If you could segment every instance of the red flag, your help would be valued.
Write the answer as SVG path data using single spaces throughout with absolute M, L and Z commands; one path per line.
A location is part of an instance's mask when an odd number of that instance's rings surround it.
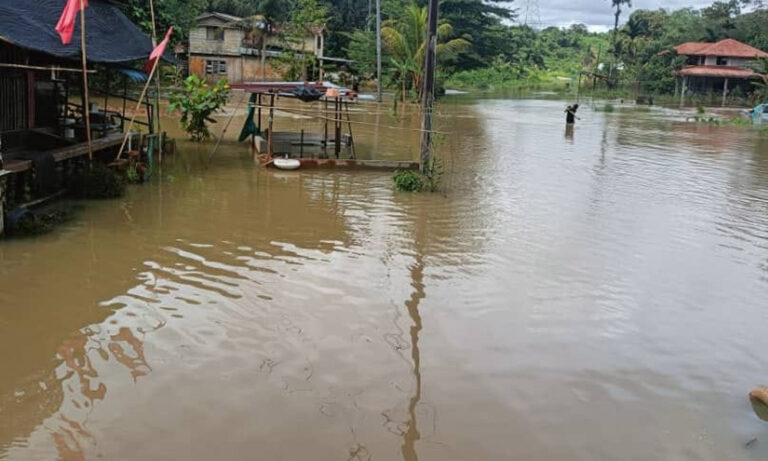
M 144 68 L 144 73 L 150 73 L 155 65 L 155 63 L 164 53 L 170 39 L 170 37 L 173 31 L 173 26 L 167 32 L 162 42 L 157 45 L 150 55 L 149 59 L 147 63 Z
M 71 43 L 76 21 L 78 11 L 81 9 L 81 0 L 67 0 L 67 3 L 57 24 L 55 30 L 61 35 L 62 44 L 67 45 Z M 87 7 L 88 4 L 87 0 L 83 0 L 83 7 Z

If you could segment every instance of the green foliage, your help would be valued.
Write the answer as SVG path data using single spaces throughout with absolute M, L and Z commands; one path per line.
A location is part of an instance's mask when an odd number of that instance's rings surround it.
M 418 172 L 411 170 L 398 170 L 393 177 L 394 186 L 396 191 L 403 192 L 418 192 L 424 190 L 424 178 Z
M 76 198 L 85 199 L 100 199 L 121 197 L 125 191 L 125 181 L 123 177 L 112 169 L 100 163 L 95 162 L 89 166 L 86 166 L 83 170 L 72 176 L 67 186 L 69 193 Z
M 403 192 L 434 192 L 438 191 L 441 185 L 444 172 L 443 162 L 438 158 L 433 156 L 431 163 L 426 167 L 425 175 L 413 170 L 404 170 L 406 169 L 397 170 L 393 177 L 394 187 L 396 191 Z
M 314 0 L 295 0 L 295 4 L 291 10 L 290 19 L 284 24 L 280 35 L 282 46 L 285 51 L 281 54 L 280 59 L 286 69 L 284 77 L 289 80 L 306 80 L 308 76 L 308 68 L 316 63 L 316 57 L 311 51 L 306 49 L 306 37 L 308 31 L 319 30 L 324 27 L 328 17 L 328 8 Z
M 423 181 L 422 191 L 437 192 L 442 184 L 442 178 L 444 174 L 444 166 L 440 158 L 433 156 L 431 163 L 428 167 L 426 175 L 422 175 Z
M 207 122 L 212 121 L 211 115 L 222 107 L 228 99 L 230 88 L 226 79 L 220 79 L 212 89 L 207 82 L 194 75 L 184 80 L 183 88 L 175 90 L 171 95 L 168 110 L 170 114 L 178 110 L 181 114 L 181 124 L 194 141 L 200 142 L 210 138 L 210 132 L 207 126 Z
M 73 215 L 73 211 L 69 209 L 54 209 L 46 211 L 25 212 L 12 226 L 6 229 L 6 233 L 8 237 L 17 238 L 33 237 L 43 235 L 53 231 L 55 227 L 71 220 Z
M 358 29 L 346 35 L 349 40 L 346 50 L 346 54 L 352 61 L 351 68 L 358 76 L 368 79 L 374 78 L 376 73 L 376 37 L 375 32 Z
M 382 28 L 382 39 L 390 56 L 391 68 L 390 77 L 392 82 L 401 91 L 401 95 L 404 101 L 407 90 L 412 89 L 416 95 L 421 87 L 422 69 L 425 62 L 427 10 L 411 2 L 398 17 L 385 22 Z M 446 22 L 442 22 L 438 27 L 438 41 L 436 50 L 438 63 L 454 57 L 471 46 L 470 42 L 464 37 L 455 37 L 452 26 Z

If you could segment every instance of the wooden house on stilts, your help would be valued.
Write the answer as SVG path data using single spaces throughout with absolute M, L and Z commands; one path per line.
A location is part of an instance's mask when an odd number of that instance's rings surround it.
M 92 150 L 95 159 L 114 159 L 122 141 L 129 81 L 147 76 L 125 67 L 129 63 L 146 60 L 152 49 L 152 41 L 111 2 L 104 0 L 90 0 L 85 12 L 87 56 L 91 99 L 90 107 L 85 107 L 81 60 L 80 24 L 76 28 L 71 45 L 63 45 L 55 29 L 65 3 L 61 0 L 1 0 L 0 5 L 0 156 L 0 235 L 3 229 L 4 211 L 54 194 L 65 186 L 67 173 L 87 163 L 89 150 L 87 142 L 85 117 L 91 122 Z M 152 105 L 147 102 L 144 106 L 147 111 L 146 126 L 152 127 Z

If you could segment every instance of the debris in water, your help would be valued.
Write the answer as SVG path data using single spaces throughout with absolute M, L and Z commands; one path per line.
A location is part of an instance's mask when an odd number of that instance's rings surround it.
M 768 422 L 768 387 L 760 387 L 752 390 L 749 394 L 750 401 L 752 405 L 754 411 L 757 416 L 762 420 Z

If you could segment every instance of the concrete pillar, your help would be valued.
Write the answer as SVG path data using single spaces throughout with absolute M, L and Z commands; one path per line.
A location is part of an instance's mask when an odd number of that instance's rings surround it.
M 723 106 L 724 107 L 726 103 L 726 98 L 728 90 L 728 82 L 729 82 L 728 78 L 725 78 L 724 83 L 723 93 L 721 106 Z
M 688 77 L 684 76 L 682 80 L 682 84 L 680 100 L 680 105 L 682 106 L 684 105 L 685 95 L 687 88 Z

